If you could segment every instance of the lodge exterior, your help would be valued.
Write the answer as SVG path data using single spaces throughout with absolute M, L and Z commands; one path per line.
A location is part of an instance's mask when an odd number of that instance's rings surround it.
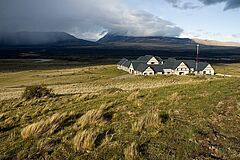
M 140 57 L 135 60 L 129 60 L 125 58 L 123 58 L 118 62 L 117 67 L 119 69 L 129 72 L 130 74 L 139 75 L 175 75 L 185 75 L 189 74 L 202 75 L 214 75 L 215 71 L 213 67 L 209 63 L 205 62 L 197 62 L 194 60 L 178 60 L 173 58 L 169 58 L 165 60 L 164 60 L 157 56 L 150 55 L 146 55 Z

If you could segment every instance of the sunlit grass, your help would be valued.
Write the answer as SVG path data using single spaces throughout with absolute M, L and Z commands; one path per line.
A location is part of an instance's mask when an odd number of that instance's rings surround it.
M 15 96 L 9 96 L 7 100 L 0 100 L 0 159 L 107 159 L 231 159 L 239 159 L 239 145 L 240 119 L 240 79 L 236 77 L 229 78 L 182 76 L 165 76 L 143 77 L 133 76 L 121 71 L 116 70 L 114 66 L 101 66 L 94 69 L 81 71 L 81 75 L 71 75 L 71 70 L 66 70 L 65 80 L 58 84 L 54 84 L 50 81 L 46 82 L 46 86 L 54 89 L 57 96 L 37 98 L 26 100 L 19 98 L 11 99 Z M 20 90 L 8 87 L 10 86 L 25 86 L 29 81 L 21 81 L 9 80 L 9 82 L 1 82 L 2 95 L 7 92 L 21 95 Z M 21 78 L 27 74 L 32 83 L 38 83 L 42 76 L 36 78 L 33 72 L 27 72 L 14 73 Z M 52 74 L 57 81 L 61 73 L 50 71 L 38 71 L 44 74 Z M 92 74 L 96 77 L 87 81 L 87 77 Z

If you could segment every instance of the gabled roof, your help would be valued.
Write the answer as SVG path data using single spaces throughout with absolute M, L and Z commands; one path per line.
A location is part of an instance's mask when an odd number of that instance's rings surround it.
M 196 66 L 196 61 L 194 60 L 183 60 L 184 63 L 190 68 L 194 68 L 195 70 Z
M 123 58 L 116 64 L 121 65 L 126 61 L 128 60 L 125 58 Z
M 122 65 L 123 66 L 129 68 L 131 64 L 131 61 L 127 60 L 123 62 Z
M 190 68 L 194 68 L 195 71 L 196 69 L 196 61 L 194 60 L 183 60 L 184 63 Z M 198 62 L 198 66 L 197 71 L 201 71 L 205 69 L 209 64 L 210 63 L 204 62 Z
M 139 65 L 145 62 L 137 61 L 131 61 L 131 63 L 133 66 L 134 70 L 136 70 Z
M 158 73 L 159 72 L 163 72 L 164 66 L 162 65 L 151 65 L 151 67 L 154 71 L 154 72 Z
M 156 59 L 160 62 L 164 61 L 158 56 L 155 56 Z
M 136 70 L 140 72 L 143 72 L 150 66 L 144 63 L 140 63 L 136 69 Z
M 146 55 L 144 56 L 140 56 L 137 60 L 137 61 L 148 62 L 151 58 L 155 57 L 152 55 Z M 160 57 L 159 56 L 159 58 L 160 58 Z
M 177 60 L 173 58 L 170 58 L 166 60 L 163 65 L 164 69 L 173 69 L 173 70 L 177 68 L 183 61 L 181 60 Z
M 204 62 L 199 62 L 198 65 L 197 71 L 203 71 L 209 64 L 210 63 Z

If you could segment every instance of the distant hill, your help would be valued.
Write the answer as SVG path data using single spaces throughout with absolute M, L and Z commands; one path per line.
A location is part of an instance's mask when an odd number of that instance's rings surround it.
M 95 45 L 96 43 L 80 39 L 78 39 L 75 37 L 67 33 L 63 32 L 0 32 L 0 45 L 3 46 L 26 46 L 45 45 L 65 45 L 63 46 L 68 45 Z
M 220 47 L 220 46 L 225 47 L 239 47 L 240 43 L 234 42 L 223 42 L 211 40 L 194 39 L 186 38 L 166 37 L 156 36 L 158 37 L 141 37 L 123 36 L 115 34 L 108 34 L 96 42 L 107 45 L 111 44 L 112 46 L 116 46 L 127 47 L 136 46 L 148 48 L 160 48 L 164 47 L 183 48 L 195 47 L 196 44 L 201 44 L 205 46 L 205 47 L 209 46 L 209 47 L 213 46 Z
M 212 40 L 208 40 L 198 39 L 193 39 L 194 42 L 205 45 L 212 46 L 233 46 L 240 47 L 240 43 L 236 42 L 224 42 Z
M 154 44 L 158 45 L 165 44 L 192 44 L 196 43 L 192 40 L 187 38 L 183 38 L 167 37 L 163 37 L 159 36 L 155 37 L 154 36 L 146 37 L 138 37 L 124 36 L 113 34 L 108 34 L 102 38 L 98 41 L 96 42 L 104 44 L 111 43 L 133 43 L 146 44 L 150 44 L 154 45 Z

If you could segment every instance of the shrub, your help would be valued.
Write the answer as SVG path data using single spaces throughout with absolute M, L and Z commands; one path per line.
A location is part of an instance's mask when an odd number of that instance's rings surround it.
M 22 98 L 27 99 L 39 98 L 44 97 L 49 97 L 53 96 L 53 94 L 52 90 L 47 88 L 40 85 L 36 85 L 34 86 L 30 86 L 26 87 L 26 88 L 22 96 Z
M 165 124 L 166 123 L 171 119 L 169 114 L 165 112 L 163 112 L 160 114 L 161 122 L 161 123 Z

